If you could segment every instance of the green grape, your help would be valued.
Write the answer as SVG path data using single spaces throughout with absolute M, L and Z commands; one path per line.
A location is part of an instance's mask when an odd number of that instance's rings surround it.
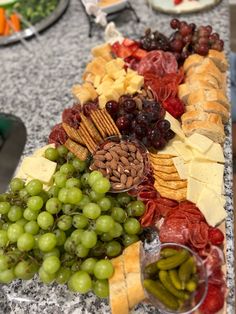
M 50 147 L 46 149 L 45 154 L 44 152 L 45 158 L 46 158 L 52 161 L 57 161 L 59 158 L 59 154 L 57 149 Z
M 36 235 L 39 231 L 39 226 L 37 222 L 35 221 L 31 221 L 27 222 L 24 226 L 24 228 L 25 232 L 29 233 L 33 235 Z
M 68 196 L 67 194 L 68 199 L 68 203 L 76 205 L 81 201 L 82 197 L 82 192 L 79 188 L 75 187 L 71 187 L 73 188 L 68 189 Z
M 75 157 L 75 155 L 71 152 L 69 151 L 67 154 L 67 155 L 66 159 L 68 163 L 68 161 L 71 162 Z
M 70 215 L 76 211 L 76 206 L 71 204 L 63 204 L 62 207 L 62 212 L 66 215 Z
M 0 255 L 0 272 L 1 272 L 9 268 L 10 260 L 9 262 L 9 257 L 5 255 Z
M 20 199 L 24 200 L 28 200 L 27 199 L 29 195 L 29 194 L 26 189 L 27 188 L 24 188 L 18 192 L 19 194 Z
M 43 186 L 42 182 L 36 179 L 31 180 L 26 186 L 26 189 L 29 194 L 29 195 L 33 196 L 37 195 L 42 191 L 43 187 Z
M 71 267 L 73 264 L 75 260 L 75 256 L 70 254 L 66 252 L 61 256 L 61 260 L 63 261 L 63 266 L 66 267 Z
M 126 193 L 120 193 L 116 196 L 118 197 L 116 198 L 119 203 L 121 206 L 125 206 L 129 204 L 131 201 L 131 197 Z
M 46 272 L 45 271 L 43 267 L 41 266 L 39 270 L 39 277 L 42 282 L 46 284 L 52 283 L 55 279 L 56 278 L 56 274 L 55 273 L 51 274 L 50 274 Z
M 69 279 L 71 276 L 71 271 L 70 269 L 65 267 L 61 267 L 57 273 L 56 276 L 56 282 L 59 284 L 63 284 L 67 283 Z
M 84 216 L 85 216 L 90 219 L 95 219 L 99 217 L 101 213 L 101 208 L 95 203 L 90 203 L 86 205 L 85 205 L 83 209 L 83 212 Z
M 91 275 L 93 275 L 94 271 L 94 268 L 97 261 L 97 259 L 91 257 L 86 259 L 82 262 L 81 266 L 81 270 L 85 271 L 86 272 Z
M 107 298 L 109 295 L 109 285 L 107 280 L 96 280 L 93 285 L 93 291 L 95 294 L 97 296 L 101 298 Z
M 136 234 L 141 230 L 141 228 L 140 224 L 138 220 L 134 218 L 128 218 L 124 224 L 124 229 L 127 234 L 135 235 Z
M 20 279 L 24 280 L 28 280 L 33 278 L 38 269 L 38 266 L 33 262 L 29 260 L 24 260 L 26 261 L 21 261 L 15 266 L 14 271 L 15 276 Z
M 100 259 L 95 265 L 94 270 L 94 274 L 97 279 L 108 279 L 112 276 L 114 271 L 112 263 L 111 264 L 110 260 Z
M 17 241 L 17 248 L 21 251 L 31 251 L 29 250 L 33 249 L 35 242 L 33 235 L 28 233 L 24 233 L 21 235 L 20 236 Z
M 102 179 L 103 177 L 102 173 L 98 171 L 94 170 L 96 171 L 93 171 L 89 174 L 88 183 L 90 186 L 91 187 L 92 187 L 94 183 L 98 180 Z M 104 192 L 97 192 L 100 193 L 106 193 Z
M 110 199 L 111 198 L 105 197 L 101 198 L 103 199 L 98 200 L 97 204 L 99 205 L 102 211 L 109 211 L 107 210 L 111 209 L 112 203 Z
M 14 271 L 12 267 L 11 269 L 7 269 L 3 271 L 0 272 L 0 283 L 7 284 L 11 283 L 15 278 Z
M 4 193 L 0 194 L 0 202 L 4 202 L 8 200 L 8 193 Z
M 104 242 L 108 242 L 112 240 L 113 238 L 113 237 L 110 233 L 106 232 L 108 233 L 102 233 L 104 234 L 100 235 L 100 239 Z
M 72 238 L 70 237 L 68 238 L 67 238 L 64 244 L 64 247 L 65 251 L 71 254 L 74 254 L 76 249 L 76 245 Z
M 115 224 L 115 223 L 112 217 L 107 215 L 101 215 L 96 221 L 96 230 L 100 231 L 101 232 L 108 232 L 112 229 L 114 228 Z
M 89 198 L 92 200 L 90 201 L 97 202 L 106 196 L 105 195 L 104 193 L 100 194 L 101 193 L 96 193 L 96 192 L 92 190 L 91 192 L 90 190 L 89 197 Z
M 109 231 L 109 235 L 110 234 L 112 238 L 116 238 L 120 237 L 123 233 L 123 229 L 121 225 L 122 224 L 120 224 L 116 222 L 115 221 L 114 228 Z
M 38 240 L 38 246 L 40 250 L 44 252 L 48 252 L 52 250 L 56 245 L 57 243 L 57 239 L 55 234 L 51 233 L 46 233 L 42 235 L 41 235 Z
M 89 221 L 88 218 L 81 214 L 77 214 L 79 215 L 74 215 L 73 218 L 72 223 L 75 228 L 82 229 L 88 226 Z
M 11 207 L 10 203 L 8 202 L 3 201 L 5 202 L 0 202 L 0 214 L 3 215 L 8 213 Z
M 60 212 L 62 205 L 60 201 L 59 202 L 58 198 L 53 197 L 49 199 L 46 204 L 46 210 L 51 214 L 56 214 Z
M 55 256 L 59 258 L 60 256 L 60 252 L 58 248 L 56 247 L 54 248 L 50 251 L 43 254 L 43 259 L 44 259 L 51 256 Z
M 8 238 L 7 231 L 5 230 L 0 230 L 0 248 L 5 247 L 7 244 L 9 240 Z
M 53 186 L 52 185 L 48 191 L 48 194 L 49 198 L 55 197 L 56 199 L 58 196 L 60 188 L 58 186 L 54 185 Z
M 5 223 L 3 223 L 2 228 L 2 230 L 7 230 L 10 224 L 11 226 L 11 223 L 9 222 Z
M 65 188 L 61 188 L 59 192 L 58 197 L 59 201 L 63 203 L 69 203 L 68 198 L 68 193 L 69 189 Z
M 38 243 L 39 241 L 39 237 L 40 239 L 41 234 L 38 234 L 34 235 L 35 242 L 34 249 L 39 249 Z
M 122 249 L 122 248 L 121 244 L 117 241 L 111 241 L 106 244 L 106 255 L 109 257 L 113 257 L 117 256 L 121 253 Z
M 113 210 L 112 211 L 111 215 L 114 220 L 119 223 L 123 223 L 125 222 L 127 218 L 127 214 L 125 210 L 119 207 L 115 207 L 111 209 Z
M 76 261 L 72 264 L 71 269 L 72 273 L 77 272 L 79 269 L 80 271 L 81 261 L 80 259 Z
M 28 199 L 27 204 L 28 208 L 29 208 L 34 211 L 39 211 L 43 206 L 43 199 L 39 196 L 33 196 Z
M 23 215 L 23 211 L 22 208 L 16 205 L 12 205 L 7 215 L 9 220 L 13 222 L 15 222 L 20 219 L 21 219 Z
M 24 187 L 24 181 L 22 179 L 18 178 L 15 178 L 11 180 L 10 184 L 10 188 L 13 192 L 17 192 L 23 189 Z
M 123 241 L 122 242 L 125 247 L 127 247 L 132 244 L 138 241 L 139 241 L 139 237 L 136 235 L 125 234 L 123 238 Z
M 46 230 L 47 230 L 51 227 L 52 227 L 54 223 L 54 219 L 52 215 L 48 212 L 46 211 L 44 211 L 40 213 L 37 218 L 37 222 L 41 229 Z
M 60 172 L 64 174 L 69 176 L 73 175 L 73 174 L 75 171 L 75 169 L 73 165 L 69 163 L 67 163 L 63 164 L 60 168 Z
M 72 225 L 72 217 L 67 215 L 63 215 L 58 219 L 57 226 L 60 230 L 61 230 L 65 231 L 70 229 Z
M 43 262 L 42 266 L 45 272 L 47 272 L 49 274 L 55 274 L 59 269 L 61 264 L 59 258 L 57 256 L 51 255 L 53 256 L 46 257 Z
M 61 188 L 65 187 L 67 180 L 67 175 L 59 171 L 55 173 L 54 176 L 54 181 L 57 187 Z
M 129 216 L 133 216 L 138 217 L 143 215 L 145 211 L 145 204 L 141 201 L 134 201 L 130 203 L 129 204 L 127 208 L 127 209 Z
M 25 218 L 21 218 L 21 219 L 16 221 L 16 223 L 24 227 L 27 222 L 28 222 Z
M 10 225 L 7 231 L 7 235 L 10 242 L 15 243 L 13 242 L 17 242 L 18 238 L 24 233 L 24 227 L 18 224 L 14 223 L 15 224 Z
M 81 177 L 81 184 L 83 188 L 84 186 L 84 188 L 88 186 L 89 184 L 88 180 L 90 175 L 89 173 L 84 173 Z
M 79 188 L 81 187 L 81 183 L 79 179 L 77 178 L 69 178 L 66 182 L 66 188 L 70 188 L 69 189 L 73 187 Z
M 71 234 L 71 236 L 70 236 L 73 241 L 76 245 L 80 243 L 81 243 L 81 237 L 84 231 L 83 229 L 78 229 L 74 230 Z
M 80 209 L 84 209 L 82 208 L 89 203 L 90 203 L 91 200 L 90 199 L 88 195 L 83 194 L 82 197 L 81 201 L 79 202 L 78 206 Z
M 89 251 L 89 249 L 84 247 L 83 245 L 79 243 L 76 247 L 75 253 L 78 257 L 83 258 L 84 258 L 88 255 Z
M 23 217 L 27 220 L 29 221 L 36 220 L 37 220 L 38 214 L 38 212 L 34 211 L 29 208 L 26 208 L 23 213 Z
M 100 257 L 105 255 L 105 250 L 106 252 L 105 248 L 104 243 L 99 240 L 98 240 L 96 245 L 91 249 L 90 250 L 90 255 L 96 257 Z
M 92 230 L 90 231 L 91 230 L 87 230 L 83 232 L 81 236 L 81 242 L 84 247 L 89 249 L 95 246 L 97 242 L 97 236 L 96 232 Z
M 68 282 L 68 287 L 71 291 L 76 292 L 83 294 L 88 292 L 92 287 L 92 282 L 91 278 L 88 273 L 87 273 L 84 271 L 78 271 L 71 276 Z
M 46 203 L 49 198 L 50 198 L 48 193 L 46 192 L 48 191 L 42 190 L 42 192 L 40 192 L 38 196 L 42 198 L 44 205 Z
M 74 166 L 75 170 L 79 172 L 83 172 L 86 168 L 86 161 L 83 161 L 77 158 L 75 158 L 74 160 L 73 158 L 72 165 Z
M 111 185 L 108 179 L 106 178 L 102 178 L 100 179 L 95 181 L 95 182 L 92 186 L 93 191 L 97 192 L 95 193 L 100 193 L 100 194 L 104 193 L 104 194 L 108 192 L 110 190 L 111 186 Z
M 68 149 L 63 145 L 59 146 L 58 145 L 57 149 L 59 156 L 64 157 L 67 155 L 68 151 Z
M 56 238 L 56 242 L 57 246 L 61 246 L 64 245 L 64 244 L 66 240 L 66 235 L 64 231 L 59 229 L 56 229 L 52 232 L 55 234 Z

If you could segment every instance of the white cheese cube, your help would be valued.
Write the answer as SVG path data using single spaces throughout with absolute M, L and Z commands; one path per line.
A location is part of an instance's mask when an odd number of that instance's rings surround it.
M 190 146 L 191 147 L 196 149 L 202 153 L 205 153 L 210 147 L 213 143 L 213 141 L 208 138 L 207 137 L 197 133 L 195 133 L 186 139 L 186 144 Z

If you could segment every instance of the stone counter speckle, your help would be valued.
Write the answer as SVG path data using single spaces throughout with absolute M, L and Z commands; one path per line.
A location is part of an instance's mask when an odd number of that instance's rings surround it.
M 21 44 L 0 48 L 0 62 L 1 66 L 0 75 L 1 80 L 0 87 L 0 112 L 12 113 L 21 118 L 24 122 L 27 128 L 28 137 L 24 155 L 32 153 L 35 148 L 45 145 L 51 128 L 60 121 L 62 110 L 72 101 L 71 88 L 74 83 L 79 83 L 86 64 L 90 57 L 90 48 L 103 41 L 103 34 L 101 28 L 94 29 L 93 38 L 88 38 L 88 24 L 79 0 L 72 0 L 69 8 L 60 21 L 41 35 L 38 40 L 34 38 L 29 41 L 27 47 Z M 84 296 L 74 294 L 68 291 L 66 287 L 53 284 L 45 286 L 36 279 L 25 282 L 19 280 L 8 286 L 0 286 L 0 313 L 9 314 L 76 314 L 95 313 L 100 314 L 111 313 L 107 301 L 100 300 L 90 293 Z M 235 309 L 234 284 L 233 205 L 232 182 L 231 124 L 226 129 L 228 135 L 225 145 L 225 155 L 227 159 L 225 170 L 225 188 L 227 199 L 227 208 L 228 216 L 226 222 L 227 244 L 227 283 L 229 290 L 227 305 L 227 314 L 233 314 Z M 135 37 L 143 33 L 145 28 L 151 25 L 164 32 L 170 32 L 169 25 L 170 16 L 157 13 L 150 19 L 149 11 L 144 0 L 134 0 L 135 6 L 141 20 L 140 24 L 135 23 L 132 15 L 128 12 L 117 18 L 116 22 L 119 29 L 128 36 Z M 183 16 L 185 20 L 205 25 L 209 24 L 213 25 L 215 31 L 219 32 L 225 43 L 226 51 L 229 51 L 229 23 L 228 0 L 223 0 L 221 4 L 210 11 L 197 14 Z M 145 304 L 141 304 L 134 309 L 133 313 L 157 313 L 155 309 Z

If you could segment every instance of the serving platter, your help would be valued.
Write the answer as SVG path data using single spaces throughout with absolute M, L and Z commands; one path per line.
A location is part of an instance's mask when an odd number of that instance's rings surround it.
M 60 0 L 57 7 L 56 8 L 53 13 L 41 21 L 32 26 L 25 29 L 19 32 L 13 34 L 9 36 L 0 36 L 0 46 L 7 46 L 5 45 L 13 44 L 18 42 L 22 39 L 25 39 L 30 38 L 36 34 L 41 32 L 54 24 L 63 14 L 67 8 L 69 4 L 70 0 Z
M 110 14 L 121 10 L 124 9 L 127 4 L 128 0 L 118 0 L 113 3 L 104 5 L 100 5 L 100 6 L 104 12 L 107 12 L 105 13 Z

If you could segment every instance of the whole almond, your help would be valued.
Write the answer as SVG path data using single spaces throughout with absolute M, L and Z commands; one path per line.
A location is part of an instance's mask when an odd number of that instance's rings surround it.
M 106 167 L 106 169 L 107 175 L 111 175 L 112 173 L 112 169 L 110 167 Z
M 136 159 L 132 162 L 136 165 L 139 165 L 140 163 L 140 161 Z
M 130 155 L 134 158 L 132 159 L 136 159 L 136 155 L 133 151 Z
M 96 160 L 104 161 L 106 159 L 104 155 L 97 154 L 95 155 L 94 155 L 93 159 Z
M 133 144 L 127 144 L 128 148 L 130 152 L 136 152 L 137 150 L 136 146 Z
M 120 159 L 122 163 L 126 166 L 130 165 L 129 164 L 129 160 L 125 157 L 123 155 Z
M 135 169 L 136 168 L 131 168 L 131 175 L 134 179 L 137 173 Z
M 128 148 L 126 144 L 125 143 L 121 143 L 120 146 L 123 151 L 128 151 Z
M 143 105 L 142 104 L 142 100 L 138 97 L 137 97 L 134 99 L 136 103 L 136 105 L 139 111 L 140 110 L 141 112 Z
M 116 153 L 117 151 L 117 155 L 118 154 L 121 156 L 128 157 L 129 155 L 127 151 L 122 149 L 123 148 L 117 148 Z
M 133 183 L 136 185 L 137 183 L 138 185 L 140 181 L 140 177 L 136 176 L 138 177 L 136 177 L 133 179 Z
M 120 178 L 120 182 L 124 184 L 126 184 L 127 178 L 126 174 L 122 174 Z
M 110 154 L 114 159 L 119 160 L 119 158 L 118 154 L 114 151 L 110 151 Z
M 134 159 L 132 156 L 129 156 L 128 159 L 131 163 Z
M 113 160 L 112 159 L 112 157 L 111 153 L 107 152 L 105 155 L 105 159 L 109 161 Z
M 117 177 L 118 178 L 122 177 L 121 176 L 121 175 L 117 170 L 113 170 L 113 175 Z
M 125 188 L 125 185 L 121 183 L 112 183 L 112 188 L 115 190 L 121 190 Z
M 106 143 L 103 147 L 103 149 L 107 151 L 111 149 L 115 144 L 114 142 L 110 142 Z
M 129 188 L 133 185 L 133 178 L 132 177 L 128 177 L 126 183 L 126 187 Z
M 138 151 L 137 150 L 136 155 L 137 160 L 142 161 L 143 161 L 143 158 L 140 152 Z
M 121 174 L 124 173 L 124 169 L 122 165 L 119 163 L 117 167 L 117 171 Z
M 125 169 L 124 172 L 126 175 L 130 175 L 130 170 L 129 169 Z
M 105 155 L 106 151 L 104 150 L 98 150 L 96 153 L 96 155 Z
M 94 163 L 95 167 L 100 168 L 106 168 L 106 167 L 105 163 L 99 160 L 95 160 Z
M 110 179 L 112 182 L 120 182 L 119 178 L 118 178 L 115 176 L 111 176 Z
M 110 165 L 111 169 L 116 170 L 117 168 L 117 161 L 115 159 L 112 159 L 111 163 L 110 161 Z

